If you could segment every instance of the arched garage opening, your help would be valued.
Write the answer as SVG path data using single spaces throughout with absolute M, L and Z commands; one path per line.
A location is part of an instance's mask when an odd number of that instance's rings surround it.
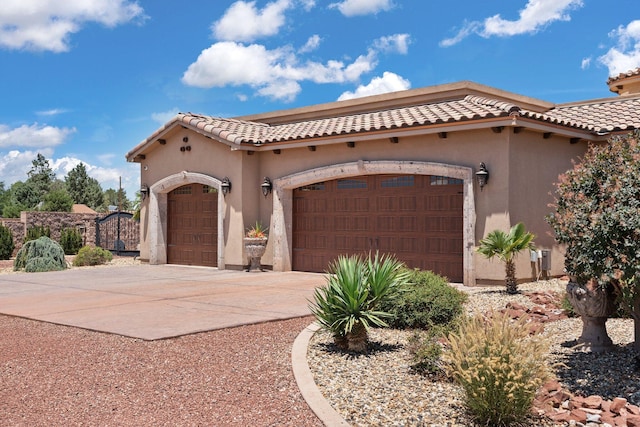
M 185 171 L 165 178 L 150 186 L 149 219 L 150 260 L 150 264 L 162 264 L 171 263 L 187 265 L 196 265 L 224 267 L 224 214 L 226 206 L 221 190 L 221 180 L 204 174 Z
M 468 284 L 475 283 L 472 254 L 475 231 L 475 210 L 473 200 L 473 174 L 471 168 L 428 162 L 361 161 L 319 168 L 287 176 L 274 181 L 274 210 L 271 235 L 274 239 L 274 270 L 281 271 L 295 270 L 317 271 L 326 268 L 326 260 L 341 252 L 350 253 L 372 250 L 395 253 L 410 265 L 434 270 L 448 276 L 451 280 Z

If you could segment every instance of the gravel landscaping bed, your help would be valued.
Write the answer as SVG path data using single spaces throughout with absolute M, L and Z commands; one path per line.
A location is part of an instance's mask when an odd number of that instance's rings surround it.
M 0 315 L 0 426 L 272 426 L 311 427 L 322 426 L 301 396 L 292 373 L 291 362 L 291 346 L 298 333 L 313 320 L 309 317 L 233 328 L 152 342 Z
M 318 387 L 334 408 L 353 426 L 473 426 L 465 411 L 460 388 L 448 381 L 433 381 L 410 371 L 411 357 L 406 347 L 410 331 L 376 329 L 371 333 L 372 350 L 366 355 L 349 355 L 337 351 L 329 334 L 319 332 L 312 338 L 308 352 L 308 362 Z M 578 317 L 544 324 L 544 333 L 552 342 L 548 360 L 561 384 L 574 395 L 599 395 L 606 399 L 621 397 L 636 405 L 640 402 L 640 375 L 637 371 L 633 352 L 629 343 L 633 342 L 633 321 L 628 319 L 609 319 L 607 329 L 616 347 L 615 351 L 602 355 L 581 352 L 574 349 L 575 341 L 581 333 L 582 323 Z M 532 303 L 524 294 L 508 295 L 499 288 L 463 288 L 471 295 L 466 307 L 468 313 L 484 313 L 492 308 L 501 309 L 510 301 L 531 307 Z M 518 287 L 523 291 L 564 291 L 564 283 L 557 280 L 525 284 Z M 533 418 L 522 422 L 532 426 L 554 426 L 552 421 Z

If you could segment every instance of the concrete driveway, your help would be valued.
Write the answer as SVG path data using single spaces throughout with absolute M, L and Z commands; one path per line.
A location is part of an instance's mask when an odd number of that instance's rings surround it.
M 0 275 L 0 313 L 149 340 L 166 338 L 247 324 L 298 317 L 310 314 L 307 301 L 312 298 L 314 288 L 325 283 L 323 274 L 295 272 L 278 273 L 272 272 L 245 272 L 170 265 L 137 265 L 133 266 L 86 268 L 58 272 L 7 274 Z

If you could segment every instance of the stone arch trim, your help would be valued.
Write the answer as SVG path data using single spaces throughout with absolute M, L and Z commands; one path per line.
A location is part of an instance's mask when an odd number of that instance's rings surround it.
M 476 219 L 473 186 L 473 168 L 463 166 L 430 162 L 402 161 L 362 161 L 339 164 L 311 169 L 282 177 L 273 181 L 273 218 L 271 226 L 274 249 L 273 267 L 275 271 L 290 271 L 292 267 L 292 253 L 293 189 L 318 182 L 362 175 L 392 174 L 439 175 L 463 180 L 463 276 L 465 285 L 475 285 L 475 273 L 473 251 L 475 239 L 475 227 Z
M 217 264 L 219 269 L 225 269 L 224 254 L 224 218 L 226 210 L 226 203 L 221 190 L 222 180 L 205 174 L 185 171 L 163 178 L 150 186 L 148 219 L 150 232 L 149 237 L 149 264 L 167 264 L 167 221 L 168 209 L 167 205 L 168 193 L 174 189 L 187 184 L 198 183 L 218 189 L 218 232 L 217 243 L 218 255 Z

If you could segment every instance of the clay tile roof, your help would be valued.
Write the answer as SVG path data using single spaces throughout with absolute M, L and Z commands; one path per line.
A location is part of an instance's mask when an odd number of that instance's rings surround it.
M 358 111 L 335 116 L 324 114 L 317 116 L 281 116 L 282 120 L 271 123 L 240 118 L 222 118 L 182 112 L 127 154 L 127 159 L 134 159 L 144 151 L 147 144 L 153 143 L 167 131 L 178 124 L 191 128 L 211 138 L 234 145 L 245 143 L 258 145 L 281 142 L 351 135 L 377 131 L 457 123 L 513 116 L 593 133 L 624 131 L 640 128 L 640 95 L 620 97 L 557 105 L 529 100 L 484 90 L 472 94 L 456 93 L 454 98 L 427 99 L 419 100 L 414 104 L 404 105 L 400 103 L 387 107 L 382 104 L 371 104 L 379 110 L 369 111 L 363 108 Z M 640 74 L 640 68 L 632 72 Z
M 560 105 L 544 113 L 524 112 L 523 116 L 556 124 L 585 130 L 597 133 L 640 129 L 640 97 L 633 98 L 611 98 L 597 101 Z
M 177 117 L 178 121 L 192 126 L 203 131 L 205 133 L 218 138 L 237 144 L 244 142 L 249 142 L 256 143 L 260 142 L 263 134 L 268 125 L 254 122 L 249 122 L 236 119 L 219 118 L 189 113 L 180 113 Z
M 608 85 L 618 80 L 634 76 L 640 75 L 640 67 L 637 68 L 632 70 L 630 70 L 624 73 L 620 73 L 619 75 L 610 77 L 608 78 L 607 83 Z
M 476 96 L 468 96 L 460 100 L 444 101 L 430 104 L 404 107 L 378 111 L 274 125 L 270 126 L 262 123 L 241 121 L 234 119 L 225 119 L 189 114 L 179 115 L 181 121 L 203 130 L 219 138 L 236 143 L 263 143 L 278 142 L 353 134 L 362 132 L 465 121 L 484 118 L 506 116 L 515 111 L 519 111 L 518 107 L 509 103 Z

